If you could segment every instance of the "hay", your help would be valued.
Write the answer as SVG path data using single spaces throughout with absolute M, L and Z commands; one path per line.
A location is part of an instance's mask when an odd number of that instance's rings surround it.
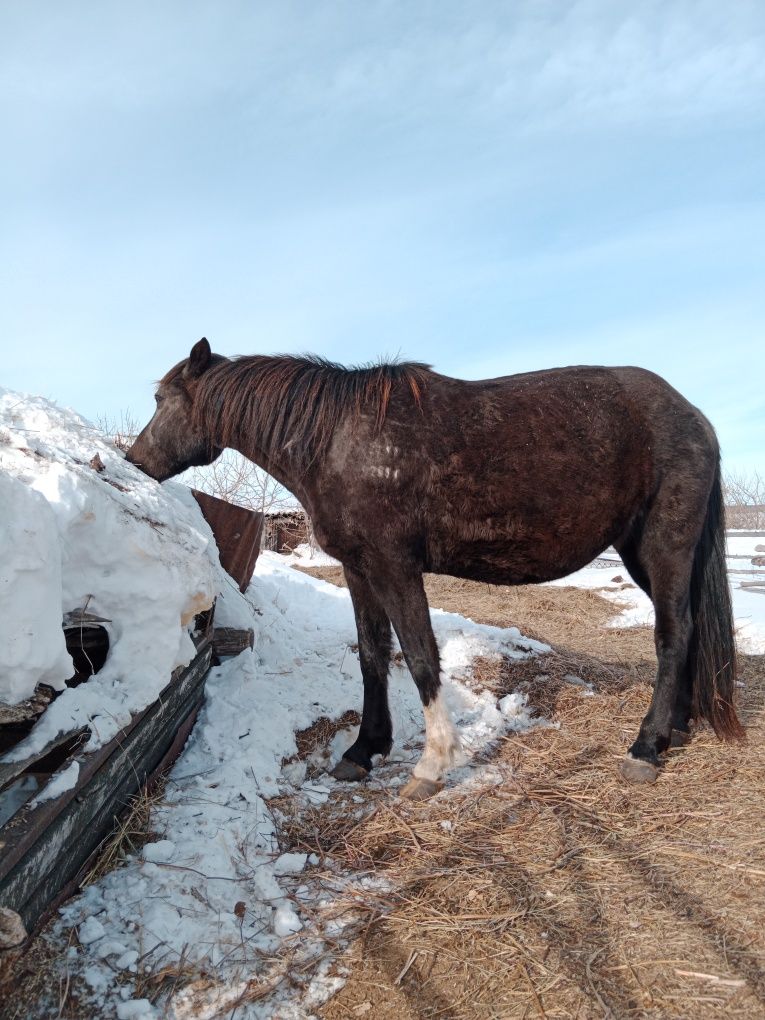
M 96 850 L 85 875 L 80 884 L 81 888 L 91 884 L 121 865 L 128 855 L 136 855 L 147 842 L 160 835 L 153 830 L 151 822 L 152 811 L 163 801 L 166 783 L 164 776 L 151 784 L 142 787 L 129 801 L 127 806 L 120 816 L 115 819 L 115 828 Z
M 625 785 L 617 768 L 648 706 L 654 665 L 651 632 L 605 628 L 615 606 L 594 593 L 563 589 L 515 589 L 511 609 L 504 589 L 494 589 L 494 605 L 486 586 L 428 578 L 430 602 L 486 622 L 516 625 L 555 645 L 551 656 L 524 661 L 486 659 L 476 662 L 474 682 L 499 694 L 524 689 L 537 710 L 560 721 L 560 729 L 538 729 L 504 739 L 487 758 L 506 777 L 499 788 L 450 792 L 420 806 L 398 801 L 378 786 L 367 788 L 369 816 L 353 823 L 345 793 L 315 812 L 315 819 L 285 818 L 285 837 L 348 869 L 374 876 L 385 893 L 353 908 L 367 913 L 367 924 L 345 959 L 352 972 L 344 988 L 320 1012 L 328 1020 L 357 1016 L 482 1018 L 493 1017 L 762 1017 L 765 1013 L 765 827 L 761 818 L 765 791 L 765 658 L 742 656 L 740 713 L 748 728 L 748 741 L 741 746 L 722 745 L 703 727 L 687 749 L 671 753 L 657 785 L 646 788 Z M 569 680 L 573 676 L 590 684 L 595 697 Z
M 503 741 L 492 761 L 506 773 L 503 785 L 494 791 L 455 792 L 424 805 L 384 801 L 363 824 L 343 833 L 324 823 L 323 851 L 345 867 L 372 870 L 394 888 L 385 905 L 371 904 L 369 930 L 353 950 L 351 981 L 321 1012 L 329 1020 L 346 1016 L 368 1001 L 377 1016 L 518 1017 L 522 1016 L 761 1017 L 765 1011 L 765 831 L 761 821 L 765 783 L 765 672 L 761 659 L 744 663 L 750 680 L 741 710 L 750 727 L 748 747 L 732 748 L 719 744 L 708 730 L 700 731 L 689 748 L 673 754 L 655 788 L 625 787 L 617 772 L 619 758 L 646 708 L 650 691 L 640 684 L 585 699 L 576 688 L 561 691 L 557 708 L 566 725 L 561 730 L 539 729 Z

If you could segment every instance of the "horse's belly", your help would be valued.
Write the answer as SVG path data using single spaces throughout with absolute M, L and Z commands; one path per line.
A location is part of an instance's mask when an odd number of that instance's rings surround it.
M 432 572 L 492 583 L 513 585 L 544 582 L 564 577 L 585 566 L 613 542 L 615 536 L 610 530 L 594 529 L 588 534 L 560 534 L 553 530 L 532 535 L 519 530 L 514 534 L 510 530 L 499 537 L 479 536 L 467 537 L 464 527 L 442 537 L 433 534 L 429 537 L 426 569 Z
M 503 561 L 501 556 L 486 557 L 474 556 L 466 558 L 456 557 L 429 562 L 426 567 L 427 572 L 445 574 L 466 579 L 496 584 L 517 585 L 539 583 L 555 580 L 573 573 L 589 563 L 598 555 L 597 551 L 590 556 L 554 563 L 544 563 Z

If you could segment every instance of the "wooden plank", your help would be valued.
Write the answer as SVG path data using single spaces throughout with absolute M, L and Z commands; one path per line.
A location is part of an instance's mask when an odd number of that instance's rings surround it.
M 174 714 L 159 730 L 152 725 L 138 731 L 126 753 L 118 752 L 57 818 L 34 847 L 0 885 L 0 899 L 19 913 L 28 929 L 33 927 L 63 884 L 79 872 L 82 864 L 113 830 L 115 820 L 155 767 L 180 720 Z M 192 699 L 180 706 L 179 716 L 185 718 L 198 702 Z
M 148 777 L 143 785 L 145 789 L 150 791 L 170 769 L 180 755 L 192 731 L 202 705 L 203 697 L 201 691 L 199 698 L 178 730 L 169 749 Z M 53 899 L 49 900 L 40 914 L 36 923 L 38 929 L 44 925 L 48 919 L 62 904 L 79 890 L 82 879 L 89 873 L 101 852 L 100 842 L 93 851 L 84 861 L 75 875 L 55 893 Z M 117 821 L 127 808 L 123 807 L 115 817 Z M 115 830 L 113 824 L 111 831 Z
M 209 644 L 184 674 L 176 690 L 156 702 L 143 714 L 126 739 L 113 741 L 109 746 L 111 753 L 87 782 L 78 784 L 74 794 L 57 814 L 42 827 L 34 825 L 34 840 L 22 839 L 14 848 L 12 868 L 4 867 L 4 876 L 0 881 L 0 903 L 18 911 L 27 926 L 31 927 L 64 886 L 78 873 L 84 862 L 112 828 L 113 822 L 129 798 L 164 759 L 179 730 L 198 706 L 201 700 L 212 651 Z M 38 822 L 43 804 L 34 813 Z M 184 726 L 184 741 L 189 733 Z
M 220 657 L 237 655 L 246 649 L 254 648 L 254 632 L 252 628 L 244 630 L 232 628 L 221 627 L 213 629 L 213 646 L 214 654 Z
M 165 687 L 156 701 L 141 713 L 137 714 L 110 742 L 92 753 L 82 756 L 78 781 L 75 788 L 50 801 L 45 801 L 35 808 L 25 805 L 0 830 L 0 880 L 34 843 L 44 829 L 71 799 L 75 798 L 116 750 L 130 746 L 129 735 L 148 716 L 175 704 L 183 703 L 189 690 L 203 682 L 209 667 L 212 651 L 209 641 L 178 678 Z
M 82 728 L 75 731 L 69 731 L 59 734 L 46 744 L 41 750 L 18 761 L 0 761 L 0 792 L 26 770 L 52 753 L 70 741 L 75 741 L 79 739 L 81 744 L 90 734 L 89 728 Z M 0 850 L 2 847 L 2 842 L 0 837 Z

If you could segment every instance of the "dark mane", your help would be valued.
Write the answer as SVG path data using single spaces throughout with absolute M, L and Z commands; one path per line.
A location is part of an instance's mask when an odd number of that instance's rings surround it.
M 406 387 L 417 406 L 431 370 L 427 365 L 411 362 L 387 362 L 347 368 L 316 356 L 297 357 L 256 355 L 219 360 L 201 377 L 194 404 L 195 423 L 209 434 L 214 434 L 221 445 L 228 446 L 236 436 L 249 435 L 268 456 L 289 446 L 296 460 L 305 467 L 328 446 L 337 427 L 349 414 L 357 416 L 364 411 L 375 416 L 377 430 L 384 424 L 392 392 L 399 386 Z

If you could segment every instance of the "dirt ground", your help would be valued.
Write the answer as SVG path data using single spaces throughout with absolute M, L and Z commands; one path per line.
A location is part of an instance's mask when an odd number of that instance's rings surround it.
M 557 728 L 539 728 L 503 739 L 488 758 L 505 780 L 489 791 L 450 792 L 418 806 L 383 795 L 363 824 L 344 824 L 341 809 L 303 845 L 391 883 L 383 902 L 369 902 L 367 925 L 341 963 L 349 975 L 345 985 L 319 1012 L 325 1020 L 353 1018 L 570 1018 L 765 1017 L 765 657 L 741 657 L 739 709 L 749 733 L 744 745 L 722 745 L 706 728 L 696 733 L 690 747 L 671 753 L 656 785 L 648 787 L 627 786 L 617 769 L 648 705 L 654 661 L 651 632 L 605 628 L 615 608 L 594 592 L 560 588 L 504 588 L 431 576 L 426 583 L 431 605 L 460 612 L 480 622 L 514 626 L 553 645 L 555 651 L 544 659 L 479 663 L 479 680 L 502 693 L 521 688 Z M 341 572 L 327 568 L 307 571 L 337 583 Z M 590 683 L 594 693 L 569 681 L 572 674 Z

